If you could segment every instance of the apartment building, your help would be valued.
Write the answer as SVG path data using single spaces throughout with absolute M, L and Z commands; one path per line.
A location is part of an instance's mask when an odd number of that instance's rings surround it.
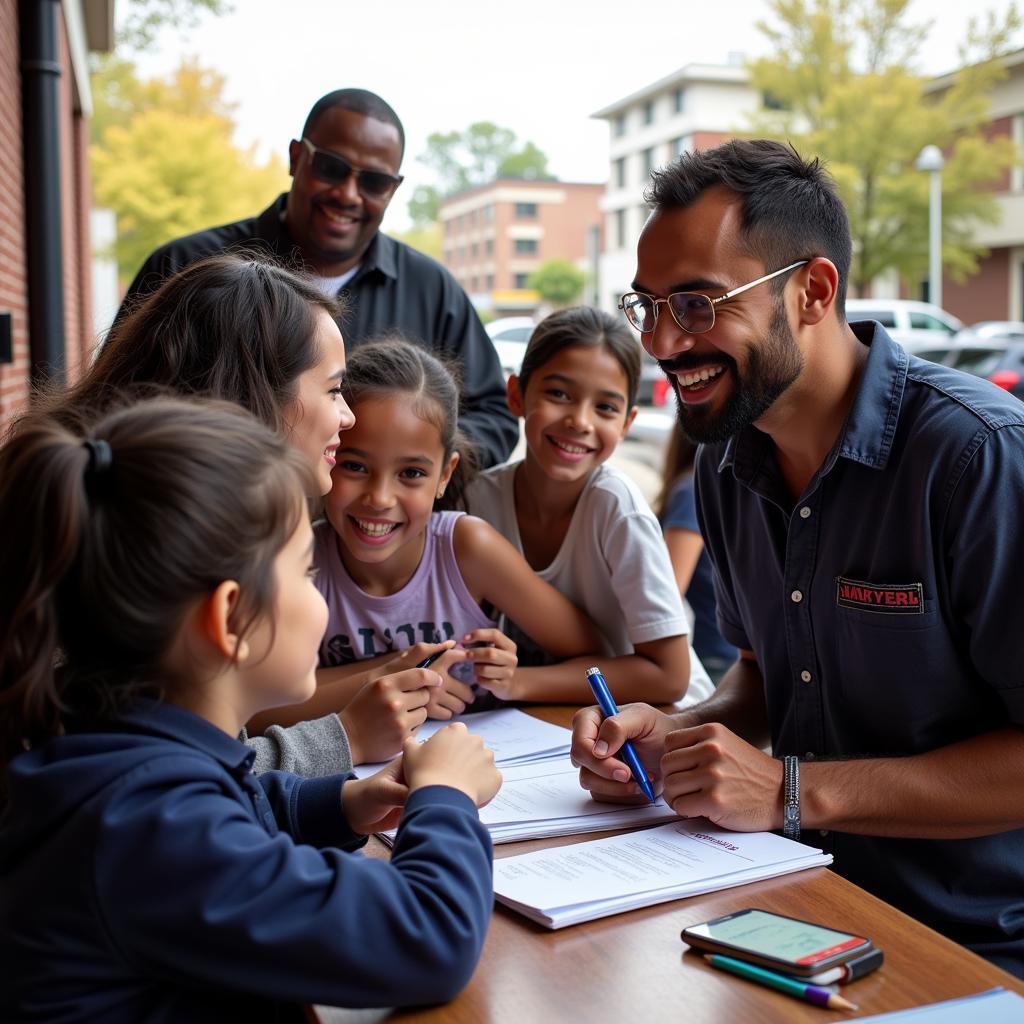
M 443 236 L 443 261 L 469 295 L 477 308 L 495 316 L 536 314 L 540 297 L 528 286 L 529 275 L 549 259 L 565 259 L 575 264 L 592 278 L 602 243 L 600 201 L 605 185 L 541 180 L 502 179 L 446 198 L 440 208 Z
M 728 65 L 690 64 L 591 115 L 610 123 L 610 177 L 601 205 L 605 230 L 605 247 L 599 263 L 598 305 L 614 311 L 620 294 L 628 288 L 635 272 L 635 251 L 637 239 L 649 212 L 642 198 L 652 170 L 673 160 L 683 152 L 711 148 L 745 128 L 749 116 L 761 108 L 761 95 L 751 86 L 740 55 L 735 55 Z

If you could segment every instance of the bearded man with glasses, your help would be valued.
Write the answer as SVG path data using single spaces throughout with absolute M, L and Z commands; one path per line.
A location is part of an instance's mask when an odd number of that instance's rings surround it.
M 573 755 L 584 786 L 600 799 L 643 799 L 616 752 L 628 737 L 675 812 L 741 831 L 777 829 L 832 852 L 837 872 L 1019 976 L 1024 977 L 1024 636 L 1021 626 L 1020 569 L 1024 562 L 1024 404 L 977 378 L 909 356 L 874 322 L 847 324 L 843 306 L 852 248 L 846 213 L 833 182 L 817 163 L 778 143 L 753 139 L 690 155 L 654 174 L 648 198 L 654 210 L 639 240 L 636 277 L 620 306 L 672 383 L 684 432 L 700 443 L 695 472 L 699 523 L 714 570 L 719 628 L 741 654 L 708 701 L 670 716 L 638 703 L 604 721 L 597 709 L 582 709 L 574 721 Z
M 257 216 L 173 240 L 152 253 L 137 274 L 126 295 L 121 311 L 157 287 L 164 279 L 204 256 L 225 251 L 269 253 L 291 267 L 308 270 L 326 294 L 344 293 L 350 313 L 338 324 L 349 349 L 378 334 L 395 332 L 426 345 L 459 367 L 464 405 L 459 424 L 475 444 L 484 467 L 504 462 L 518 438 L 518 424 L 507 407 L 503 375 L 493 346 L 465 292 L 448 271 L 431 258 L 379 232 L 384 213 L 403 179 L 399 172 L 404 150 L 404 129 L 394 110 L 376 94 L 360 89 L 342 89 L 325 95 L 311 108 L 300 137 L 289 144 L 290 191 Z

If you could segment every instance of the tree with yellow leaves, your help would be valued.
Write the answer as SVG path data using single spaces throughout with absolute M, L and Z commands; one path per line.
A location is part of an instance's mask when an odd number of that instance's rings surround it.
M 984 25 L 973 21 L 961 50 L 961 69 L 939 82 L 916 71 L 915 61 L 926 45 L 930 24 L 911 24 L 908 19 L 909 0 L 769 0 L 774 20 L 758 26 L 771 42 L 774 53 L 750 64 L 752 83 L 766 99 L 766 109 L 755 119 L 754 134 L 790 141 L 804 156 L 820 156 L 838 183 L 849 212 L 854 243 L 851 294 L 861 294 L 879 274 L 894 268 L 907 282 L 917 283 L 928 263 L 928 176 L 913 167 L 924 145 L 935 144 L 944 152 L 942 257 L 945 270 L 960 281 L 975 270 L 983 249 L 973 241 L 977 225 L 997 221 L 998 210 L 992 191 L 1019 156 L 1011 139 L 986 135 L 991 90 L 1005 73 L 999 59 L 1021 23 L 1013 6 L 1000 23 L 991 14 Z
M 115 210 L 117 221 L 116 259 L 120 278 L 128 282 L 153 249 L 172 238 L 251 215 L 288 187 L 287 169 L 281 158 L 260 159 L 254 148 L 242 148 L 234 142 L 234 107 L 224 97 L 224 77 L 191 61 L 184 62 L 168 79 L 139 79 L 131 61 L 111 57 L 93 74 L 94 111 L 90 152 L 95 205 Z

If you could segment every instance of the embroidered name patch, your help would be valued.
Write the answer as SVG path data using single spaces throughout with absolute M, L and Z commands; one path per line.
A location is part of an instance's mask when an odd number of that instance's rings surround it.
M 921 583 L 907 584 L 876 584 L 848 579 L 841 576 L 837 578 L 837 606 L 890 614 L 905 615 L 924 614 L 923 586 Z

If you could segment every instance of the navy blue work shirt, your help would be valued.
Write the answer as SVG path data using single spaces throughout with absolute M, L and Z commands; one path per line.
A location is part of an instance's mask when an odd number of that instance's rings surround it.
M 1024 721 L 1024 627 L 1020 594 L 1024 557 L 1024 405 L 988 382 L 908 355 L 877 324 L 854 324 L 855 333 L 870 349 L 857 396 L 834 447 L 797 502 L 788 494 L 769 436 L 750 426 L 726 443 L 702 447 L 696 460 L 701 530 L 715 568 L 719 625 L 728 641 L 754 652 L 762 672 L 774 754 L 807 759 L 849 759 L 914 755 Z M 898 839 L 815 832 L 803 838 L 834 852 L 834 868 L 847 878 L 1018 975 L 1024 976 L 1024 828 L 977 838 L 949 840 Z

